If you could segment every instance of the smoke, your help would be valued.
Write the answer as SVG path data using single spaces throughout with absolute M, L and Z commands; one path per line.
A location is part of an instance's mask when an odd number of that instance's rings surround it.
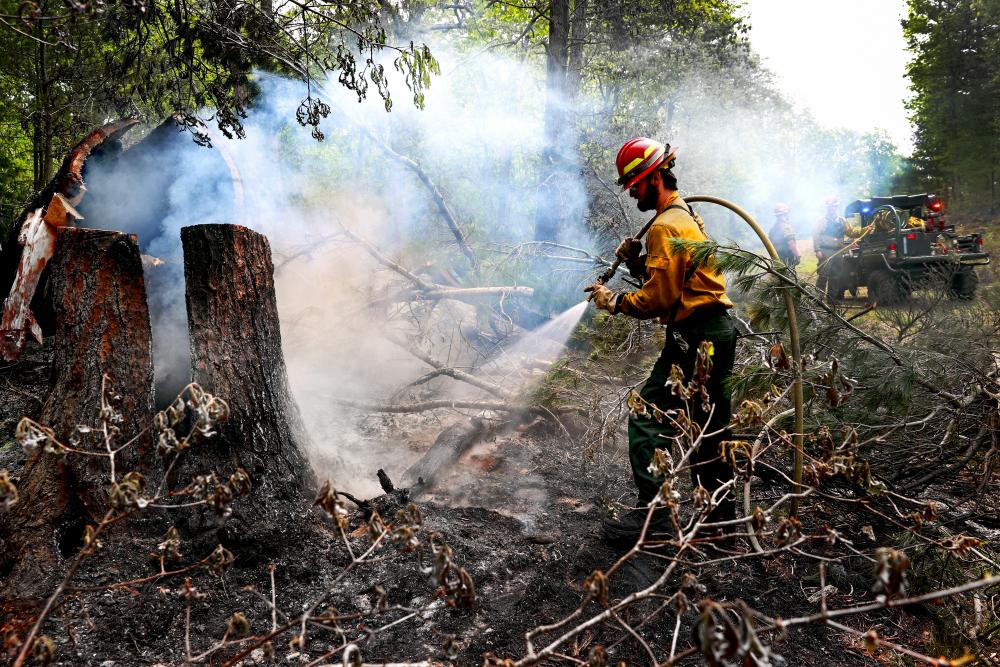
M 637 97 L 622 102 L 631 112 L 622 135 L 646 133 L 677 148 L 676 174 L 683 193 L 715 195 L 735 202 L 753 215 L 766 231 L 773 225 L 775 203 L 787 203 L 791 210 L 790 220 L 800 238 L 811 238 L 814 227 L 825 212 L 824 199 L 836 195 L 844 208 L 850 201 L 886 192 L 899 168 L 899 159 L 884 131 L 859 132 L 822 127 L 810 114 L 796 111 L 773 85 L 770 74 L 749 57 L 719 67 L 692 44 L 677 61 L 658 59 L 654 50 L 632 53 L 640 69 L 659 69 L 665 81 L 658 85 L 647 80 Z M 751 230 L 735 216 L 707 203 L 697 208 L 705 218 L 711 234 L 720 241 L 732 239 L 747 249 L 762 250 Z M 850 92 L 830 90 L 830 106 L 853 104 Z M 612 165 L 613 151 L 602 156 L 602 163 Z M 620 144 L 607 137 L 609 152 Z
M 137 233 L 142 253 L 158 258 L 146 271 L 153 331 L 158 400 L 164 402 L 190 379 L 180 228 L 196 223 L 239 223 L 266 235 L 271 243 L 285 356 L 292 388 L 312 439 L 311 457 L 321 477 L 332 476 L 340 486 L 365 496 L 377 493 L 374 470 L 381 466 L 397 478 L 442 426 L 436 417 L 404 416 L 410 426 L 409 442 L 389 439 L 395 417 L 364 417 L 334 400 L 382 401 L 428 371 L 429 367 L 385 335 L 406 339 L 446 364 L 470 365 L 479 354 L 467 344 L 482 326 L 483 312 L 468 304 L 446 300 L 391 307 L 392 295 L 405 283 L 344 234 L 344 227 L 376 246 L 379 252 L 434 284 L 464 279 L 471 271 L 422 181 L 405 164 L 379 147 L 380 142 L 417 163 L 444 194 L 462 228 L 475 242 L 509 245 L 531 240 L 539 207 L 558 205 L 578 226 L 566 226 L 562 240 L 589 246 L 582 224 L 585 201 L 583 184 L 573 178 L 557 203 L 546 199 L 538 180 L 543 143 L 544 73 L 512 60 L 487 54 L 465 61 L 459 54 L 438 50 L 444 74 L 435 79 L 424 110 L 414 109 L 400 84 L 392 113 L 384 113 L 376 99 L 359 104 L 355 96 L 334 82 L 317 87 L 332 111 L 320 126 L 327 139 L 318 143 L 295 119 L 295 111 L 311 91 L 302 83 L 260 73 L 260 92 L 245 122 L 245 139 L 227 139 L 209 126 L 213 147 L 202 147 L 170 120 L 116 159 L 96 157 L 87 164 L 88 194 L 81 206 L 88 226 Z M 480 284 L 524 284 L 527 277 L 486 267 Z
M 871 191 L 884 186 L 874 172 L 879 168 L 868 147 L 874 136 L 843 130 L 831 130 L 821 127 L 810 115 L 795 112 L 780 96 L 743 95 L 739 87 L 728 88 L 719 81 L 706 81 L 699 75 L 686 82 L 679 95 L 694 95 L 689 91 L 710 89 L 719 91 L 710 104 L 697 106 L 690 119 L 681 119 L 674 133 L 682 150 L 686 185 L 692 189 L 723 197 L 742 204 L 768 231 L 774 221 L 773 207 L 780 202 L 791 207 L 790 221 L 800 239 L 810 239 L 818 221 L 825 213 L 824 200 L 832 195 L 839 198 L 841 211 L 850 201 L 876 194 Z M 719 238 L 739 239 L 745 246 L 760 249 L 748 228 L 730 215 Z M 839 103 L 831 96 L 831 104 Z
M 492 325 L 481 309 L 452 300 L 389 305 L 403 281 L 344 234 L 344 226 L 426 281 L 445 284 L 470 277 L 470 269 L 423 181 L 403 161 L 380 146 L 415 161 L 445 196 L 463 230 L 483 249 L 515 245 L 532 239 L 538 218 L 559 213 L 561 243 L 593 251 L 593 241 L 584 224 L 592 198 L 581 173 L 553 170 L 544 151 L 544 69 L 491 53 L 470 56 L 436 47 L 443 74 L 435 78 L 423 111 L 412 107 L 401 84 L 394 87 L 395 107 L 386 114 L 375 99 L 362 102 L 335 82 L 306 85 L 264 73 L 257 76 L 261 91 L 245 122 L 246 138 L 228 139 L 211 130 L 213 148 L 199 147 L 169 120 L 118 159 L 91 159 L 86 176 L 90 192 L 81 206 L 88 225 L 137 233 L 142 251 L 164 262 L 147 268 L 159 401 L 188 382 L 189 370 L 180 228 L 195 223 L 240 223 L 266 235 L 271 242 L 285 356 L 291 385 L 312 439 L 310 456 L 319 474 L 362 496 L 377 493 L 374 470 L 382 466 L 396 479 L 443 426 L 434 415 L 404 415 L 408 429 L 398 429 L 397 417 L 379 415 L 364 417 L 334 399 L 369 401 L 422 397 L 435 383 L 406 387 L 431 370 L 391 336 L 456 367 L 483 362 L 483 346 L 469 345 Z M 842 165 L 833 170 L 828 146 L 809 138 L 816 125 L 792 115 L 776 98 L 743 99 L 709 75 L 688 76 L 672 93 L 677 112 L 662 125 L 659 137 L 681 147 L 677 170 L 683 189 L 721 195 L 748 206 L 766 226 L 774 201 L 788 202 L 801 229 L 810 228 L 824 195 L 848 193 Z M 538 303 L 551 302 L 557 285 L 552 268 L 515 262 L 486 261 L 479 284 L 534 284 Z M 295 119 L 296 109 L 310 93 L 332 105 L 320 128 L 327 139 L 318 143 Z M 746 231 L 723 217 L 712 230 L 717 238 L 747 239 Z M 587 275 L 574 264 L 563 275 L 576 291 Z M 601 137 L 611 151 L 626 137 Z M 614 166 L 610 159 L 598 171 L 608 174 Z

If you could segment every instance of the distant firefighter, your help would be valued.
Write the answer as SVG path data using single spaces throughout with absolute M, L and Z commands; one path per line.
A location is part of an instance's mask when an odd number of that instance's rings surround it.
M 822 292 L 826 293 L 832 281 L 839 274 L 840 264 L 843 258 L 842 254 L 836 255 L 843 248 L 847 238 L 859 238 L 864 232 L 864 228 L 856 228 L 849 224 L 845 218 L 838 214 L 839 200 L 836 196 L 830 196 L 824 202 L 826 213 L 818 222 L 814 232 L 814 248 L 818 263 L 818 274 L 816 286 Z
M 779 203 L 774 206 L 775 221 L 768 234 L 769 239 L 776 250 L 781 261 L 787 266 L 793 268 L 800 262 L 800 253 L 798 249 L 794 230 L 789 221 L 790 208 L 787 204 Z

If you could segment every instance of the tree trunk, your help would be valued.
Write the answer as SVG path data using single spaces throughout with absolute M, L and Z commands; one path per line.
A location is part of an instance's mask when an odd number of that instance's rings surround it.
M 570 24 L 570 0 L 550 0 L 549 37 L 546 49 L 546 100 L 544 114 L 544 148 L 535 224 L 535 240 L 556 240 L 568 213 L 565 204 L 567 197 L 565 180 L 562 176 L 575 156 L 575 138 L 568 112 L 567 84 Z
M 115 475 L 118 480 L 128 470 L 146 471 L 139 458 L 150 449 L 151 435 L 142 433 L 152 420 L 153 380 L 151 337 L 142 266 L 135 238 L 124 233 L 63 227 L 59 232 L 57 249 L 50 265 L 52 272 L 51 290 L 56 323 L 52 388 L 41 414 L 41 423 L 51 428 L 59 441 L 67 445 L 77 439 L 76 448 L 105 452 L 105 442 L 98 432 L 80 433 L 77 425 L 101 426 L 102 386 L 113 407 L 121 415 L 120 432 L 111 444 L 120 445 L 137 436 L 136 444 L 115 456 Z M 3 528 L 5 544 L 0 557 L 0 576 L 8 593 L 30 597 L 47 592 L 61 560 L 79 550 L 84 527 L 107 512 L 112 469 L 107 457 L 70 454 L 62 464 L 54 455 L 37 450 L 28 458 L 20 483 L 21 499 L 9 514 Z
M 266 237 L 238 225 L 210 224 L 182 228 L 187 309 L 194 381 L 229 404 L 231 414 L 217 436 L 188 453 L 186 466 L 191 474 L 214 472 L 224 480 L 238 467 L 249 473 L 253 487 L 250 497 L 234 504 L 235 517 L 248 517 L 242 532 L 269 528 L 264 517 L 282 509 L 275 504 L 297 503 L 313 482 L 305 451 L 308 441 L 298 408 L 290 394 L 282 349 L 269 244 Z
M 564 130 L 565 102 L 568 68 L 570 24 L 570 0 L 551 0 L 550 5 L 549 30 L 549 39 L 546 49 L 546 69 L 547 73 L 546 90 L 546 102 L 544 124 L 545 138 L 548 145 L 553 145 Z
M 589 6 L 589 0 L 576 0 L 573 5 L 570 21 L 567 62 L 567 77 L 566 81 L 567 97 L 571 103 L 571 107 L 575 107 L 575 102 L 579 94 L 582 81 L 583 60 L 588 32 L 588 25 L 587 18 Z

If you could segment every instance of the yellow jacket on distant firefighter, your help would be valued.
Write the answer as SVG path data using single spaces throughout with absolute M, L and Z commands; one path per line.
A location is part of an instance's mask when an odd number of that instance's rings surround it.
M 725 293 L 725 281 L 720 272 L 709 266 L 703 266 L 691 272 L 691 260 L 688 252 L 681 250 L 673 251 L 670 238 L 698 241 L 708 241 L 702 220 L 678 197 L 671 207 L 659 214 L 647 233 L 646 280 L 639 291 L 621 294 L 617 306 L 620 312 L 642 319 L 660 318 L 662 324 L 681 322 L 692 314 L 695 309 L 718 306 L 728 309 L 734 306 Z

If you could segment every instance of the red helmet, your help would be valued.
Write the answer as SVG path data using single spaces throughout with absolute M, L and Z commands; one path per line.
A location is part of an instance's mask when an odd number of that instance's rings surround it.
M 835 206 L 839 205 L 839 198 L 836 196 L 828 196 L 824 201 L 824 205 L 828 207 Z
M 790 214 L 790 208 L 787 204 L 783 203 L 777 203 L 774 208 L 774 215 L 778 216 Z
M 625 143 L 619 151 L 616 158 L 616 164 L 619 176 L 617 181 L 625 190 L 629 189 L 648 174 L 665 163 L 669 169 L 673 166 L 675 155 L 669 144 L 665 145 L 651 139 L 641 137 L 632 139 Z

